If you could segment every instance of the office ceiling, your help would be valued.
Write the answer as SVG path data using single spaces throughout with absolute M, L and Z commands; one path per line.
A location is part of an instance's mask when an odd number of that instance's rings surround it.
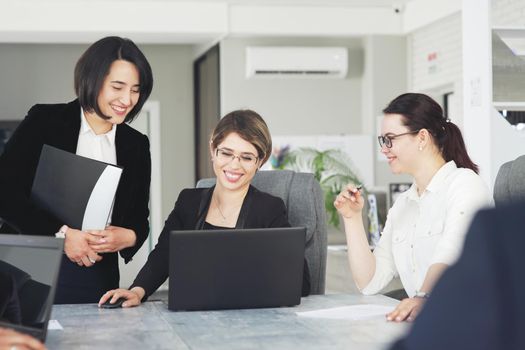
M 429 0 L 191 0 L 70 0 L 52 1 L 19 0 L 6 2 L 0 13 L 0 42 L 19 43 L 88 43 L 101 36 L 109 33 L 132 37 L 139 43 L 167 43 L 207 45 L 228 35 L 251 36 L 350 36 L 355 37 L 372 34 L 387 35 L 403 33 L 406 28 L 410 30 L 436 19 L 433 12 L 419 8 L 416 18 L 412 15 L 408 27 L 404 27 L 405 16 L 400 15 L 412 4 Z M 89 21 L 75 20 L 80 12 Z M 447 5 L 441 15 L 449 13 L 451 6 Z M 42 13 L 47 13 L 46 21 L 42 21 Z
M 405 4 L 412 1 L 418 1 L 416 0 L 192 0 L 192 2 L 215 2 L 226 3 L 234 5 L 274 5 L 291 6 L 296 5 L 329 6 L 344 6 L 367 7 L 391 7 Z M 167 2 L 188 2 L 188 0 L 154 0 L 152 1 Z M 134 1 L 145 1 L 143 0 L 116 0 L 119 1 L 127 2 Z M 85 0 L 76 0 L 80 2 Z

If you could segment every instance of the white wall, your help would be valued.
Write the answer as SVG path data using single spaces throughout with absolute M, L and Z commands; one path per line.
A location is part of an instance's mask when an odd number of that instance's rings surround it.
M 364 39 L 365 47 L 365 67 L 362 88 L 363 92 L 362 105 L 362 112 L 363 132 L 372 136 L 373 158 L 375 173 L 374 180 L 375 186 L 386 188 L 389 183 L 411 182 L 411 178 L 407 175 L 396 175 L 391 172 L 385 156 L 379 154 L 380 151 L 376 136 L 378 135 L 380 126 L 377 122 L 381 121 L 382 111 L 393 98 L 407 91 L 407 52 L 406 45 L 407 41 L 404 36 L 369 36 Z
M 455 111 L 456 115 L 449 115 L 450 119 L 461 128 L 463 124 L 462 99 L 463 90 L 462 83 L 462 36 L 461 13 L 456 13 L 415 31 L 408 35 L 409 69 L 409 91 L 427 93 L 436 99 L 438 103 L 442 104 L 441 94 L 453 91 L 455 95 L 455 106 L 451 106 L 450 110 Z M 428 60 L 431 54 L 437 54 L 437 59 Z
M 69 101 L 75 98 L 73 87 L 73 74 L 74 66 L 80 55 L 88 46 L 82 45 L 37 45 L 15 44 L 0 44 L 0 107 L 0 119 L 22 119 L 31 106 L 36 103 L 57 103 Z
M 172 209 L 180 191 L 185 188 L 195 186 L 194 164 L 195 160 L 194 151 L 194 130 L 193 73 L 193 47 L 189 45 L 142 45 L 143 50 L 151 64 L 155 79 L 153 92 L 150 99 L 160 101 L 161 129 L 162 204 L 163 219 L 167 218 Z
M 521 0 L 491 0 L 491 15 L 492 27 L 525 27 L 525 1 Z
M 499 168 L 504 162 L 515 159 L 519 155 L 525 154 L 525 144 L 523 135 L 518 134 L 497 112 L 492 104 L 493 91 L 491 37 L 491 0 L 463 0 L 463 28 L 464 38 L 463 42 L 464 92 L 465 132 L 467 146 L 471 152 L 474 161 L 480 165 L 481 170 L 480 174 L 492 188 Z M 500 5 L 497 20 L 500 26 L 505 24 L 505 12 L 513 22 L 515 8 L 512 1 L 496 0 Z
M 494 101 L 501 102 L 525 102 L 525 58 L 514 55 L 510 49 L 501 40 L 496 39 L 493 45 L 493 57 L 498 57 L 493 62 L 493 95 Z M 525 0 L 493 0 L 491 8 L 492 28 L 515 28 L 520 29 L 525 33 Z M 497 55 L 494 54 L 497 49 Z
M 221 41 L 221 114 L 240 108 L 250 108 L 261 114 L 267 123 L 272 134 L 283 135 L 337 134 L 342 133 L 356 134 L 361 133 L 361 85 L 363 70 L 363 51 L 360 40 L 356 39 L 256 38 L 251 39 L 237 38 L 231 38 Z M 348 75 L 346 79 L 245 79 L 245 47 L 258 45 L 263 46 L 348 46 L 349 62 Z

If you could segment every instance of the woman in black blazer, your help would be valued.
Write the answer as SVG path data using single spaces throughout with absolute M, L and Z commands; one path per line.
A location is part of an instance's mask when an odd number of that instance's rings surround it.
M 269 158 L 272 148 L 271 136 L 263 119 L 255 112 L 248 110 L 233 111 L 220 120 L 213 133 L 210 144 L 210 153 L 217 181 L 214 187 L 207 189 L 185 189 L 180 193 L 173 210 L 166 221 L 164 228 L 154 249 L 150 254 L 147 262 L 141 270 L 129 290 L 124 289 L 110 290 L 99 300 L 99 306 L 109 300 L 113 303 L 120 297 L 127 299 L 121 306 L 129 307 L 138 305 L 150 295 L 167 279 L 169 271 L 169 232 L 173 230 L 196 230 L 207 229 L 288 227 L 287 212 L 283 200 L 261 191 L 250 185 L 251 181 L 259 168 Z M 304 267 L 302 295 L 308 295 L 310 291 L 310 278 L 306 261 Z
M 75 68 L 75 89 L 78 99 L 65 104 L 35 105 L 30 110 L 7 144 L 0 160 L 0 215 L 5 221 L 0 232 L 65 237 L 63 258 L 55 303 L 85 303 L 98 301 L 100 294 L 108 289 L 118 287 L 119 281 L 118 258 L 117 251 L 128 263 L 149 234 L 148 209 L 151 164 L 148 138 L 128 125 L 138 114 L 151 92 L 153 83 L 151 68 L 143 54 L 132 41 L 118 37 L 106 37 L 91 45 L 78 61 Z M 77 227 L 68 227 L 52 214 L 40 208 L 30 200 L 30 193 L 41 150 L 44 143 L 69 152 L 120 165 L 123 169 L 115 199 L 110 225 L 105 230 L 84 232 Z

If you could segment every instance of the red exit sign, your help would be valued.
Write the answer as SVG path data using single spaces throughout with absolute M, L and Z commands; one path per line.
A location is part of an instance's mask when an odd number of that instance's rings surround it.
M 437 52 L 432 52 L 427 55 L 427 61 L 429 62 L 437 60 L 438 56 Z

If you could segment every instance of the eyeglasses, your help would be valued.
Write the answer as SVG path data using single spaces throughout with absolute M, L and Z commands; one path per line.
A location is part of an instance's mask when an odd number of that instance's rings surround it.
M 418 133 L 421 130 L 416 130 L 418 131 L 413 131 L 395 135 L 395 134 L 392 135 L 378 136 L 378 141 L 381 148 L 384 146 L 388 147 L 386 148 L 391 148 L 392 146 L 392 141 L 397 138 L 401 136 Z
M 249 153 L 241 153 L 240 155 L 236 155 L 235 153 L 228 149 L 220 148 L 216 148 L 216 155 L 218 160 L 223 163 L 232 162 L 236 157 L 243 167 L 247 168 L 255 166 L 259 158 L 253 154 Z

